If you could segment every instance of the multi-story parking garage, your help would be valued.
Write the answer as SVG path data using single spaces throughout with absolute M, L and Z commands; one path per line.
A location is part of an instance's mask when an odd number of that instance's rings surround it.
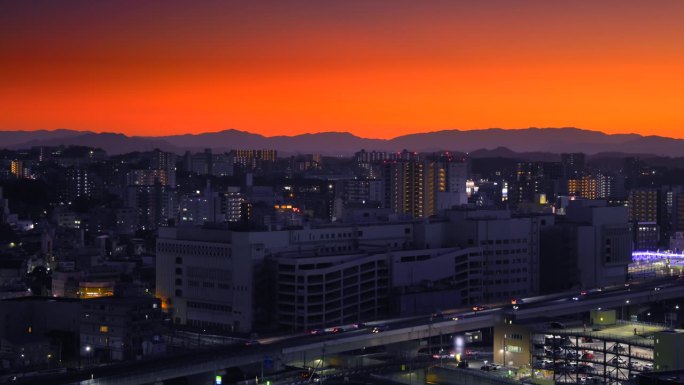
M 621 384 L 635 376 L 640 372 L 653 370 L 654 348 L 654 335 L 663 329 L 656 326 L 649 326 L 646 334 L 633 335 L 634 324 L 625 324 L 599 331 L 586 330 L 582 327 L 566 329 L 548 329 L 533 335 L 533 359 L 537 368 L 548 370 L 553 377 L 554 381 L 561 383 L 584 383 Z
M 512 367 L 530 367 L 535 376 L 553 379 L 555 383 L 622 385 L 635 378 L 637 374 L 650 371 L 679 369 L 684 367 L 684 358 L 681 354 L 681 346 L 684 346 L 684 331 L 671 329 L 664 325 L 622 321 L 616 319 L 614 310 L 594 310 L 591 314 L 588 324 L 583 324 L 581 320 L 570 325 L 559 322 L 522 324 L 514 324 L 509 321 L 496 327 L 494 338 L 494 361 Z

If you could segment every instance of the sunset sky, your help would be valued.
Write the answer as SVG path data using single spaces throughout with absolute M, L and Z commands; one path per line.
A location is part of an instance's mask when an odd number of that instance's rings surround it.
M 0 3 L 0 130 L 71 129 L 154 135 L 214 131 L 231 128 L 269 135 L 344 130 L 364 137 L 387 138 L 403 134 L 448 129 L 550 127 L 572 126 L 612 133 L 632 132 L 684 138 L 684 1 L 548 1 L 362 0 L 326 1 L 209 1 L 5 0 Z

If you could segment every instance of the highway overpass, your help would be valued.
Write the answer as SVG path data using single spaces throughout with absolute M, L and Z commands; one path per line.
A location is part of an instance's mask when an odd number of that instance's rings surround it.
M 428 316 L 383 321 L 390 329 L 379 333 L 370 333 L 369 328 L 317 336 L 304 335 L 286 336 L 266 340 L 260 345 L 249 346 L 235 345 L 158 359 L 93 368 L 89 370 L 44 378 L 27 379 L 19 383 L 30 384 L 139 385 L 160 383 L 165 380 L 208 373 L 219 373 L 226 368 L 239 367 L 261 362 L 266 358 L 273 360 L 276 365 L 361 349 L 375 346 L 405 344 L 407 349 L 417 349 L 418 345 L 409 341 L 417 341 L 441 334 L 446 335 L 492 327 L 504 316 L 514 314 L 517 320 L 542 319 L 580 313 L 597 308 L 611 308 L 640 305 L 684 297 L 684 280 L 670 280 L 666 282 L 643 283 L 630 288 L 622 287 L 591 294 L 580 300 L 572 300 L 580 293 L 567 293 L 527 299 L 516 311 L 510 305 L 474 312 L 468 309 L 461 309 L 449 312 L 442 319 L 436 320 Z

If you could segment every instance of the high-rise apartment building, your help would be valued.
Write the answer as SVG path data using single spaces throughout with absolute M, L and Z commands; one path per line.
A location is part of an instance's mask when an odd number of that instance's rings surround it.
M 155 169 L 147 170 L 144 169 L 140 170 L 133 170 L 127 173 L 126 177 L 127 181 L 127 185 L 132 186 L 150 186 L 159 183 L 164 186 L 171 186 L 169 175 L 167 170 L 163 169 Z M 175 175 L 175 170 L 173 174 Z
M 569 179 L 567 183 L 568 183 L 568 193 L 569 195 L 585 199 L 599 199 L 599 188 L 597 180 L 595 177 L 586 175 L 576 179 Z
M 393 212 L 403 214 L 409 214 L 415 218 L 420 218 L 429 216 L 435 213 L 434 200 L 434 180 L 430 180 L 430 176 L 434 177 L 434 168 L 428 162 L 410 161 L 393 161 L 385 164 L 384 176 L 386 193 L 386 207 L 391 208 Z
M 443 210 L 466 203 L 467 199 L 466 190 L 466 181 L 467 169 L 465 163 L 430 160 L 410 160 L 406 161 L 389 161 L 385 163 L 384 173 L 385 205 L 394 212 L 400 214 L 408 214 L 415 218 L 429 217 Z
M 269 163 L 274 163 L 277 159 L 277 150 L 261 149 L 236 149 L 233 153 L 235 163 L 249 170 L 259 169 L 262 165 Z
M 628 199 L 629 220 L 632 224 L 633 228 L 633 236 L 634 248 L 637 250 L 654 250 L 659 247 L 661 239 L 661 229 L 664 224 L 666 211 L 665 202 L 660 189 L 634 189 L 630 191 Z M 665 236 L 663 240 L 667 240 Z
M 27 176 L 27 172 L 24 165 L 24 162 L 20 160 L 13 160 L 11 161 L 10 170 L 12 175 L 16 178 L 24 178 Z
M 575 179 L 582 175 L 585 169 L 586 157 L 584 153 L 562 153 L 561 156 L 561 161 L 566 178 L 571 179 Z
M 166 184 L 172 187 L 176 188 L 176 154 L 172 152 L 167 152 L 161 151 L 157 149 L 153 153 L 153 157 L 151 161 L 151 169 L 156 170 L 164 170 L 166 173 Z

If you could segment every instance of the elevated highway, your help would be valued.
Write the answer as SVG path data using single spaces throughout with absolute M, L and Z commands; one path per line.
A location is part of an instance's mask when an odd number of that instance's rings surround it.
M 514 315 L 517 320 L 545 319 L 575 314 L 598 308 L 612 308 L 647 304 L 659 301 L 684 298 L 684 280 L 669 280 L 615 288 L 582 296 L 575 292 L 526 299 L 516 310 L 509 304 L 475 312 L 470 309 L 456 309 L 443 313 L 439 319 L 428 316 L 389 320 L 372 323 L 387 325 L 389 329 L 378 333 L 371 333 L 369 328 L 317 336 L 305 334 L 283 336 L 262 340 L 262 344 L 250 346 L 236 345 L 136 362 L 87 369 L 79 372 L 45 377 L 26 378 L 18 383 L 30 384 L 129 385 L 157 384 L 169 379 L 206 373 L 219 373 L 226 368 L 244 366 L 261 362 L 267 357 L 277 364 L 309 359 L 376 346 L 389 346 L 417 341 L 440 334 L 445 335 L 492 327 L 504 316 Z

